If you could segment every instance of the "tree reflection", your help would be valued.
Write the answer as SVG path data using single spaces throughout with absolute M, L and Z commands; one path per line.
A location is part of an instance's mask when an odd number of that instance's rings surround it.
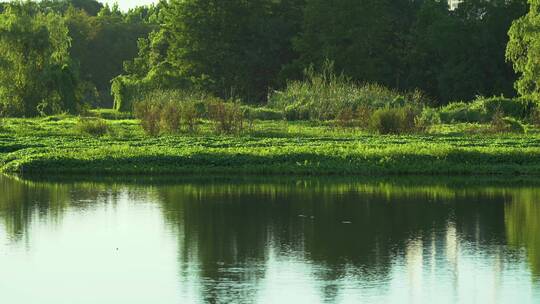
M 253 298 L 257 288 L 232 289 L 223 287 L 232 281 L 242 286 L 253 286 L 264 278 L 271 250 L 279 257 L 295 257 L 308 260 L 314 266 L 313 275 L 317 277 L 324 297 L 330 301 L 338 296 L 342 279 L 353 275 L 357 279 L 388 280 L 394 258 L 410 250 L 411 240 L 420 240 L 419 255 L 426 253 L 448 257 L 448 226 L 452 223 L 453 233 L 459 235 L 459 240 L 480 246 L 490 244 L 505 244 L 504 205 L 515 190 L 508 191 L 498 188 L 458 188 L 400 185 L 385 183 L 320 183 L 315 181 L 306 183 L 223 183 L 197 183 L 160 187 L 157 192 L 167 221 L 176 229 L 179 236 L 180 266 L 198 265 L 200 279 L 204 282 L 206 300 L 238 297 Z M 254 293 L 249 295 L 236 293 Z
M 506 230 L 508 237 L 509 244 L 519 247 L 524 247 L 527 255 L 531 270 L 535 275 L 537 280 L 540 280 L 540 193 L 540 189 L 524 189 L 519 194 L 514 197 L 514 201 L 505 205 L 505 214 Z
M 418 273 L 424 271 L 428 262 L 434 269 L 447 267 L 459 278 L 459 250 L 464 243 L 480 252 L 484 246 L 503 248 L 507 244 L 526 249 L 531 271 L 540 276 L 540 238 L 536 235 L 540 228 L 540 207 L 537 203 L 540 193 L 535 187 L 495 185 L 491 182 L 413 180 L 364 180 L 280 179 L 274 180 L 251 178 L 247 180 L 88 180 L 51 183 L 0 177 L 0 217 L 10 238 L 17 241 L 29 233 L 28 228 L 36 218 L 59 221 L 68 208 L 97 208 L 100 202 L 114 205 L 123 197 L 131 203 L 141 201 L 154 203 L 162 210 L 164 221 L 178 239 L 178 260 L 181 282 L 195 281 L 200 288 L 198 295 L 204 302 L 233 301 L 240 299 L 256 299 L 275 262 L 300 261 L 310 266 L 306 275 L 312 276 L 322 298 L 329 302 L 336 302 L 345 287 L 368 281 L 389 281 L 397 258 L 405 260 L 412 281 L 419 280 Z M 516 263 L 513 253 L 500 251 L 495 253 L 499 268 L 505 263 Z

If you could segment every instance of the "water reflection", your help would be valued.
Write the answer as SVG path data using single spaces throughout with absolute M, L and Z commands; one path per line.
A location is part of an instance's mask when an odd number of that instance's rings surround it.
M 150 230 L 159 235 L 163 248 L 147 248 L 146 269 L 158 278 L 175 276 L 169 295 L 168 302 L 260 302 L 270 303 L 301 302 L 353 303 L 361 301 L 373 303 L 431 303 L 436 298 L 438 303 L 477 302 L 504 303 L 509 302 L 532 303 L 540 300 L 538 286 L 540 275 L 540 238 L 536 235 L 540 228 L 540 189 L 535 182 L 501 182 L 494 180 L 429 180 L 421 179 L 357 180 L 283 179 L 269 180 L 251 177 L 243 180 L 140 180 L 136 178 L 125 180 L 54 182 L 20 180 L 0 177 L 0 215 L 8 242 L 3 251 L 25 238 L 30 252 L 38 249 L 30 235 L 42 229 L 62 229 L 63 221 L 88 213 L 97 224 L 114 214 L 123 214 L 126 224 L 122 235 L 115 237 L 146 238 L 141 231 Z M 152 254 L 162 254 L 164 248 L 175 248 L 175 260 L 153 261 Z M 120 234 L 119 230 L 98 226 L 95 233 Z M 106 257 L 99 266 L 106 272 L 114 261 Z M 145 244 L 135 243 L 132 248 L 141 250 Z M 7 264 L 9 257 L 0 256 Z

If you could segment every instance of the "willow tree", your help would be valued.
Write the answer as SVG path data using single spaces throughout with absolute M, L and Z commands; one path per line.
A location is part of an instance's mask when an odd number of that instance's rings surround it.
M 510 39 L 507 46 L 506 55 L 507 60 L 511 61 L 515 70 L 520 76 L 515 85 L 519 94 L 532 97 L 536 100 L 540 100 L 540 0 L 529 0 L 529 12 L 524 16 L 514 21 L 510 29 L 509 34 Z
M 70 42 L 68 30 L 61 16 L 54 13 L 42 13 L 36 5 L 28 2 L 8 4 L 4 12 L 0 14 L 0 103 L 9 115 L 34 116 L 38 114 L 49 114 L 64 111 L 74 112 L 77 108 L 76 99 L 77 77 L 70 64 L 69 52 Z

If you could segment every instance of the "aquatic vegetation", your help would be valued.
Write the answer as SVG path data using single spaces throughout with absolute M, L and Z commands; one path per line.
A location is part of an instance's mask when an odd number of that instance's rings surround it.
M 4 131 L 0 131 L 0 169 L 5 172 L 40 173 L 116 173 L 120 174 L 173 173 L 249 173 L 272 174 L 356 174 L 360 175 L 399 174 L 540 174 L 540 135 L 530 131 L 527 135 L 482 133 L 477 135 L 464 132 L 466 126 L 449 126 L 424 134 L 396 135 L 379 135 L 352 128 L 336 128 L 332 123 L 269 121 L 257 121 L 252 129 L 241 134 L 215 134 L 215 124 L 204 119 L 197 134 L 178 134 L 155 137 L 146 135 L 138 120 L 108 120 L 110 131 L 100 138 L 82 135 L 77 129 L 78 118 L 68 116 L 60 119 L 5 119 Z

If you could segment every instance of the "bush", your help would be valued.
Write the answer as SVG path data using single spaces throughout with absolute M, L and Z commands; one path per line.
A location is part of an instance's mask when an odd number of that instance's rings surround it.
M 517 119 L 525 119 L 531 115 L 536 107 L 535 102 L 529 99 L 525 98 L 507 98 L 500 96 L 502 97 L 480 98 L 478 99 L 483 102 L 484 106 L 489 117 L 493 117 L 497 111 L 501 111 L 504 116 L 513 117 Z
M 516 133 L 521 133 L 521 134 L 525 133 L 526 130 L 524 125 L 518 120 L 512 117 L 504 117 L 503 120 L 507 127 L 506 128 L 507 132 Z
M 207 116 L 207 103 L 214 99 L 213 97 L 202 93 L 186 92 L 175 90 L 157 90 L 146 94 L 133 104 L 135 117 L 141 120 L 141 125 L 147 134 L 152 136 L 156 136 L 162 133 L 177 133 L 184 130 L 191 133 L 197 131 L 200 119 Z
M 103 136 L 109 132 L 110 130 L 108 123 L 104 120 L 99 118 L 85 117 L 80 117 L 76 125 L 76 129 L 79 133 L 87 135 L 99 137 Z
M 225 102 L 221 100 L 216 99 L 208 104 L 208 111 L 210 120 L 214 122 L 215 129 L 217 133 L 233 134 L 237 134 L 241 132 L 244 128 L 244 115 L 239 102 Z
M 493 132 L 506 133 L 521 133 L 521 134 L 525 133 L 525 128 L 521 122 L 512 117 L 503 117 L 503 111 L 497 111 L 494 115 L 491 124 Z
M 352 109 L 353 108 L 347 108 L 342 110 L 341 110 L 336 119 L 338 126 L 345 128 L 346 127 L 352 127 L 354 124 L 354 113 Z
M 5 111 L 6 113 L 4 105 L 1 102 L 0 105 L 0 131 L 4 130 L 4 121 Z
M 356 117 L 358 124 L 358 126 L 362 129 L 369 129 L 370 121 L 373 114 L 373 109 L 367 106 L 359 106 L 356 110 Z
M 529 118 L 530 121 L 534 126 L 539 127 L 540 127 L 540 110 L 539 108 L 535 108 L 532 112 L 532 113 Z
M 160 134 L 161 109 L 161 105 L 158 103 L 146 102 L 142 101 L 134 104 L 134 113 L 137 118 L 140 119 L 142 128 L 147 134 L 152 136 L 156 136 Z
M 92 116 L 101 118 L 107 120 L 122 120 L 133 119 L 134 117 L 131 112 L 120 112 L 116 110 L 112 109 L 95 109 L 93 110 L 89 110 L 89 115 Z
M 422 110 L 421 114 L 417 117 L 415 122 L 417 127 L 421 129 L 425 129 L 433 125 L 436 125 L 441 123 L 441 118 L 439 112 L 438 113 L 436 109 L 430 107 L 426 107 Z
M 418 92 L 403 94 L 376 84 L 359 84 L 344 75 L 335 75 L 332 63 L 326 62 L 320 73 L 316 73 L 312 67 L 305 70 L 305 81 L 290 81 L 284 91 L 275 91 L 269 97 L 268 103 L 271 108 L 283 111 L 288 120 L 329 120 L 336 119 L 341 112 L 350 108 L 354 112 L 360 107 L 368 107 L 374 109 L 389 107 L 400 107 L 406 105 L 416 106 L 425 103 L 423 95 Z
M 440 114 L 442 121 L 446 123 L 459 122 L 475 122 L 482 123 L 491 121 L 496 113 L 500 111 L 503 116 L 511 117 L 522 120 L 531 118 L 537 107 L 535 102 L 526 98 L 507 98 L 500 96 L 502 97 L 490 97 L 492 98 L 479 97 L 471 103 L 457 102 L 452 103 L 440 109 Z
M 371 117 L 370 122 L 370 128 L 375 131 L 381 134 L 400 134 L 413 132 L 416 128 L 415 122 L 417 115 L 414 108 L 406 106 L 407 107 L 395 108 L 385 108 L 376 110 Z
M 181 110 L 180 117 L 182 124 L 186 127 L 187 132 L 192 133 L 197 132 L 200 118 L 206 113 L 206 106 L 201 107 L 201 103 L 187 101 L 182 104 Z
M 442 122 L 446 123 L 463 122 L 484 122 L 489 121 L 489 116 L 484 106 L 483 102 L 475 102 L 471 103 L 457 102 L 451 103 L 444 107 L 440 109 L 440 117 Z
M 281 120 L 285 117 L 283 111 L 281 111 L 274 109 L 269 108 L 261 107 L 256 108 L 248 106 L 243 106 L 242 109 L 244 111 L 245 117 L 251 120 L 264 120 L 268 121 L 273 120 Z
M 167 132 L 172 133 L 177 133 L 180 129 L 181 111 L 177 102 L 170 101 L 161 105 L 160 121 L 160 125 L 161 129 Z

